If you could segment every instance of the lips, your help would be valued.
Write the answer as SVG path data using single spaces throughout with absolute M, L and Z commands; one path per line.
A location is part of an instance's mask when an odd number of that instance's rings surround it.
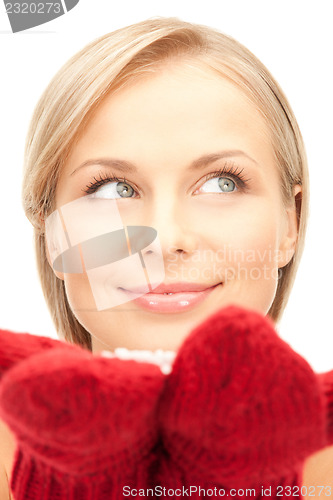
M 148 293 L 141 292 L 144 294 L 136 298 L 135 297 L 135 293 L 140 293 L 139 288 L 131 288 L 131 291 L 122 289 L 136 305 L 148 311 L 158 313 L 177 313 L 184 312 L 198 306 L 208 298 L 209 296 L 221 283 L 214 285 L 191 283 L 185 283 L 161 284 L 152 291 Z
M 166 284 L 162 283 L 157 286 L 152 285 L 152 292 L 148 293 L 157 294 L 175 293 L 188 292 L 200 292 L 217 285 L 195 283 L 185 282 L 178 282 L 176 283 L 172 283 Z M 133 293 L 145 293 L 142 287 L 131 287 L 129 291 Z

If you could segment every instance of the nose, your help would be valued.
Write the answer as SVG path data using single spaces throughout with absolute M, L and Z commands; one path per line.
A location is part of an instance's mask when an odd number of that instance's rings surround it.
M 161 249 L 164 260 L 174 259 L 174 255 L 185 254 L 190 255 L 198 250 L 200 239 L 200 235 L 196 226 L 194 215 L 191 211 L 190 204 L 174 197 L 165 195 L 149 207 L 146 214 L 146 224 L 155 229 L 161 246 Z

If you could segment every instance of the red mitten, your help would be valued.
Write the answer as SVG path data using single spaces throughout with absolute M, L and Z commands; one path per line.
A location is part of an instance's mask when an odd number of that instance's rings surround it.
M 191 490 L 191 497 L 202 497 L 199 488 L 255 488 L 259 498 L 262 494 L 261 487 L 274 487 L 270 496 L 276 496 L 276 486 L 298 486 L 304 458 L 333 440 L 332 423 L 332 397 L 333 375 L 316 376 L 306 362 L 278 337 L 270 321 L 255 313 L 231 307 L 213 315 L 193 331 L 180 349 L 171 374 L 165 377 L 156 366 L 145 363 L 98 358 L 79 348 L 62 346 L 20 362 L 5 375 L 0 388 L 0 405 L 2 416 L 18 436 L 19 452 L 14 471 L 12 484 L 16 499 L 91 499 L 122 498 L 124 485 L 137 489 L 160 484 L 167 488 L 186 487 L 197 488 L 197 492 Z M 280 490 L 281 496 L 288 495 L 288 490 Z
M 50 338 L 31 335 L 32 334 L 20 333 L 15 333 L 8 331 L 0 330 L 0 379 L 5 372 L 20 361 L 34 354 L 45 351 L 51 348 L 64 346 L 70 347 L 69 345 L 58 340 L 54 340 Z
M 160 461 L 160 471 L 156 484 L 164 484 L 166 488 L 191 487 L 192 498 L 200 498 L 199 487 L 225 489 L 227 493 L 232 488 L 255 488 L 257 496 L 261 496 L 263 488 L 272 487 L 271 496 L 276 497 L 278 486 L 299 487 L 304 458 L 332 442 L 332 420 L 328 420 L 327 409 L 332 417 L 328 402 L 333 400 L 329 382 L 326 377 L 326 394 L 323 381 L 315 374 L 307 362 L 278 337 L 270 320 L 257 313 L 244 310 L 237 307 L 229 307 L 218 312 L 194 330 L 181 347 L 165 387 L 159 410 L 159 417 L 166 458 Z M 279 488 L 282 497 L 290 495 L 289 489 Z
M 150 469 L 154 467 L 155 457 L 154 447 L 157 441 L 156 402 L 165 379 L 157 365 L 97 357 L 78 347 L 63 345 L 47 352 L 32 355 L 9 370 L 3 377 L 0 387 L 0 414 L 15 434 L 18 441 L 18 451 L 12 477 L 11 486 L 16 500 L 44 499 L 108 500 L 121 498 L 124 485 L 131 487 L 148 487 L 150 478 Z
M 321 388 L 324 395 L 326 411 L 327 419 L 326 428 L 327 426 L 327 439 L 329 444 L 333 444 L 333 370 L 328 372 L 320 374 L 318 376 L 319 383 L 321 384 Z

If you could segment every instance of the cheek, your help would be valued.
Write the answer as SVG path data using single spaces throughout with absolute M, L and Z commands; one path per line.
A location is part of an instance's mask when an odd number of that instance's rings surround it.
M 244 260 L 247 255 L 249 260 L 268 263 L 278 246 L 280 226 L 279 213 L 275 205 L 268 200 L 254 199 L 247 203 L 244 198 L 244 203 L 235 203 L 223 206 L 218 210 L 211 211 L 210 216 L 205 217 L 201 214 L 202 218 L 200 222 L 205 239 L 207 241 L 217 249 L 224 249 L 234 251 L 236 262 L 243 253 Z M 198 212 L 197 222 L 200 216 Z
M 206 240 L 210 245 L 215 255 L 218 272 L 225 282 L 228 301 L 233 302 L 245 307 L 257 309 L 266 315 L 274 299 L 278 282 L 278 268 L 276 260 L 278 249 L 278 237 L 280 225 L 280 220 L 275 205 L 268 202 L 248 204 L 243 210 L 235 206 L 223 211 L 223 215 L 210 219 L 209 225 L 205 227 Z
M 275 259 L 277 247 L 277 238 L 276 229 L 271 221 L 256 221 L 250 222 L 238 232 L 231 233 L 228 245 L 231 250 L 229 256 L 230 264 L 241 265 L 248 269 L 257 268 L 267 268 L 272 269 L 276 268 L 276 263 Z
M 67 298 L 72 312 L 80 324 L 91 334 L 93 338 L 102 343 L 102 348 L 107 347 L 110 340 L 109 334 L 112 330 L 115 320 L 114 314 L 109 315 L 104 313 L 106 311 L 97 311 L 96 306 L 96 302 L 91 289 L 88 279 L 87 274 L 73 275 L 66 274 L 65 277 L 65 286 Z
M 90 311 L 96 310 L 95 300 L 92 293 L 86 272 L 81 274 L 65 274 L 64 280 L 66 293 L 69 304 L 72 311 L 75 315 L 80 322 L 79 316 L 84 313 Z
M 251 281 L 264 282 L 268 280 L 277 280 L 276 245 L 276 240 L 275 235 L 271 233 L 268 231 L 259 231 L 256 234 L 243 232 L 237 238 L 233 233 L 220 249 L 223 248 L 224 262 L 225 267 L 224 274 L 226 279 L 235 279 L 245 281 Z

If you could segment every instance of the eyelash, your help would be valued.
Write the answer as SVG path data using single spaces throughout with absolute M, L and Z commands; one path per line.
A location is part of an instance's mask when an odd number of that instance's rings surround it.
M 235 182 L 237 188 L 242 191 L 245 191 L 249 183 L 250 179 L 245 179 L 243 172 L 244 169 L 239 167 L 232 164 L 233 165 L 225 165 L 217 171 L 212 172 L 208 174 L 203 178 L 205 182 L 213 178 L 228 177 Z M 100 173 L 98 179 L 94 176 L 92 181 L 88 184 L 87 183 L 86 188 L 82 190 L 87 194 L 92 194 L 98 190 L 102 186 L 108 183 L 115 182 L 122 182 L 131 186 L 132 188 L 132 184 L 123 177 L 119 177 L 113 174 L 104 176 Z
M 222 168 L 217 171 L 209 173 L 205 176 L 204 180 L 207 181 L 213 178 L 228 177 L 235 182 L 236 186 L 239 190 L 245 191 L 248 186 L 250 179 L 246 179 L 244 173 L 243 175 L 244 168 L 241 168 L 233 164 L 229 165 L 225 164 Z
M 128 182 L 125 177 L 121 178 L 116 176 L 112 173 L 111 176 L 107 175 L 104 177 L 100 172 L 99 177 L 100 178 L 93 177 L 94 181 L 91 181 L 86 187 L 83 191 L 87 194 L 92 194 L 97 191 L 97 189 L 104 185 L 105 184 L 113 182 L 122 182 L 130 185 L 132 184 Z

